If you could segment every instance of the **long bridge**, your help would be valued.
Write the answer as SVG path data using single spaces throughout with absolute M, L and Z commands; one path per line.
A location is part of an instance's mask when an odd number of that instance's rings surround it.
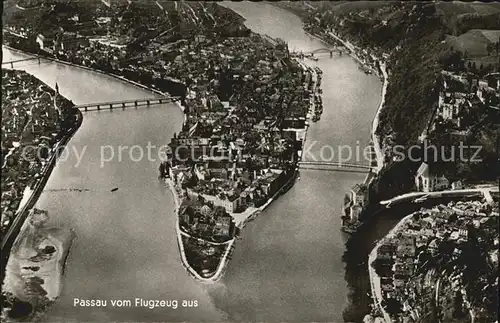
M 335 162 L 319 161 L 300 161 L 298 164 L 300 168 L 305 169 L 319 170 L 326 171 L 338 171 L 355 172 L 366 173 L 370 172 L 372 167 L 368 165 L 363 164 L 351 163 Z
M 329 53 L 332 57 L 333 53 L 337 53 L 341 54 L 345 52 L 346 53 L 348 54 L 350 52 L 348 48 L 343 47 L 339 46 L 334 46 L 336 47 L 327 47 L 319 48 L 309 51 L 305 51 L 293 52 L 294 55 L 314 56 L 314 54 L 327 53 Z
M 121 108 L 123 109 L 131 107 L 135 107 L 144 106 L 148 107 L 151 105 L 161 104 L 178 101 L 182 97 L 174 96 L 164 96 L 166 97 L 154 98 L 144 98 L 134 99 L 115 101 L 110 101 L 91 103 L 77 105 L 73 106 L 81 111 L 90 111 L 111 110 Z

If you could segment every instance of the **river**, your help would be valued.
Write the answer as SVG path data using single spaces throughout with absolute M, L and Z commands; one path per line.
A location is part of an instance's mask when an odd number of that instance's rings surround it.
M 143 159 L 135 163 L 127 154 L 121 160 L 117 158 L 100 167 L 100 147 L 109 145 L 117 151 L 119 146 L 145 145 L 149 142 L 156 146 L 164 145 L 181 126 L 182 114 L 174 105 L 159 105 L 145 108 L 84 113 L 84 123 L 68 144 L 69 158 L 57 164 L 37 205 L 49 211 L 52 226 L 75 228 L 77 237 L 70 254 L 61 297 L 48 312 L 47 321 L 243 321 L 318 321 L 341 322 L 349 294 L 342 257 L 347 237 L 340 230 L 340 208 L 345 193 L 354 184 L 363 180 L 363 174 L 303 170 L 299 182 L 244 229 L 223 279 L 214 285 L 205 285 L 195 282 L 182 267 L 176 243 L 174 204 L 169 190 L 157 181 L 158 163 Z M 309 128 L 307 144 L 317 142 L 311 151 L 318 154 L 322 145 L 361 147 L 367 146 L 372 121 L 380 100 L 381 82 L 376 76 L 364 75 L 350 57 L 325 54 L 316 64 L 324 71 L 322 84 L 324 111 L 321 120 Z M 52 62 L 24 63 L 23 68 L 53 87 L 58 82 L 61 94 L 77 103 L 155 96 L 149 92 L 104 75 Z M 246 25 L 256 32 L 283 39 L 289 43 L 289 48 L 306 51 L 327 46 L 303 32 L 300 19 L 288 12 L 265 3 L 229 3 L 223 3 L 247 18 Z M 198 300 L 200 306 L 196 308 L 161 309 L 133 308 L 81 308 L 73 306 L 73 298 L 92 299 L 132 299 L 136 297 L 159 299 Z M 5 61 L 23 56 L 3 49 Z M 79 166 L 73 148 L 80 153 L 87 147 Z M 114 187 L 120 188 L 115 192 L 109 192 Z

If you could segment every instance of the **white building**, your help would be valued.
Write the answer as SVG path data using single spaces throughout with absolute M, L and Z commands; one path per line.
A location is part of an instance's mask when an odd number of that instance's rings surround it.
M 443 176 L 443 175 L 439 177 L 431 173 L 429 165 L 427 163 L 423 162 L 417 171 L 415 178 L 415 185 L 418 191 L 425 192 L 429 192 L 436 191 L 448 188 L 449 182 L 447 178 Z

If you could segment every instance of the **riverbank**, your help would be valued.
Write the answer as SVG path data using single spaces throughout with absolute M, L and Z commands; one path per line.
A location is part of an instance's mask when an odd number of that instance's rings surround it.
M 385 102 L 388 82 L 388 76 L 386 62 L 379 58 L 371 55 L 372 59 L 376 62 L 378 68 L 375 68 L 365 60 L 360 57 L 358 48 L 348 41 L 343 39 L 332 31 L 329 31 L 327 34 L 339 42 L 349 50 L 349 56 L 351 57 L 363 67 L 373 72 L 381 78 L 383 83 L 380 103 L 372 123 L 371 138 L 373 142 L 373 146 L 376 156 L 377 166 L 373 169 L 377 175 L 385 166 L 385 160 L 380 138 L 377 134 L 380 116 Z M 334 46 L 325 36 L 319 33 L 313 33 L 306 30 L 303 24 L 303 29 L 305 33 L 313 37 L 330 46 Z M 276 6 L 290 12 L 300 17 L 303 22 L 305 17 L 302 17 L 295 11 L 290 8 L 283 8 L 280 6 Z M 376 177 L 373 177 L 369 180 L 372 180 Z
M 380 117 L 385 101 L 387 91 L 388 81 L 388 76 L 386 68 L 385 62 L 378 61 L 379 66 L 383 77 L 383 83 L 382 88 L 381 101 L 373 120 L 371 132 L 371 138 L 373 142 L 373 146 L 376 156 L 376 170 L 377 175 L 385 166 L 385 158 L 382 147 L 380 137 L 377 133 L 380 121 Z
M 383 237 L 375 245 L 369 255 L 368 265 L 374 309 L 373 314 L 383 316 L 386 322 L 399 321 L 412 317 L 416 321 L 426 318 L 433 321 L 442 313 L 450 318 L 452 313 L 446 313 L 447 302 L 451 302 L 452 298 L 447 291 L 439 292 L 441 278 L 465 276 L 464 280 L 460 279 L 453 282 L 453 291 L 461 290 L 473 321 L 475 310 L 494 317 L 496 310 L 486 314 L 482 309 L 495 309 L 496 302 L 477 302 L 473 305 L 467 302 L 467 297 L 472 295 L 477 300 L 489 294 L 488 299 L 497 294 L 494 282 L 498 277 L 487 262 L 482 262 L 481 257 L 487 258 L 490 253 L 499 251 L 491 242 L 494 238 L 498 240 L 497 221 L 493 218 L 498 217 L 498 201 L 492 197 L 498 195 L 498 188 L 490 186 L 478 189 L 479 195 L 472 197 L 469 190 L 461 190 L 456 192 L 451 199 L 449 194 L 440 196 L 434 201 L 426 199 L 415 199 L 412 204 L 427 204 L 408 213 Z M 435 294 L 436 311 L 427 307 L 426 298 L 422 299 L 414 295 L 423 295 L 428 292 Z M 471 281 L 476 281 L 476 272 L 481 272 L 482 285 L 471 287 Z M 401 271 L 397 269 L 403 263 L 408 261 L 412 264 L 408 269 Z M 471 256 L 476 264 L 483 264 L 470 271 L 465 270 L 471 265 Z M 400 274 L 407 277 L 404 286 L 396 282 Z M 394 281 L 394 287 L 383 286 L 381 280 Z M 409 252 L 404 249 L 408 242 L 412 245 Z M 442 247 L 449 244 L 453 246 L 451 251 Z M 465 246 L 470 243 L 474 245 L 473 251 Z M 466 222 L 469 229 L 462 232 Z M 428 223 L 433 223 L 429 228 L 424 226 Z M 475 230 L 472 236 L 468 230 Z M 430 255 L 432 265 L 428 265 Z M 386 247 L 378 254 L 382 246 Z M 392 317 L 386 312 L 391 311 Z M 390 304 L 400 304 L 395 307 Z M 480 270 L 482 265 L 485 271 Z
M 222 276 L 222 274 L 225 269 L 229 255 L 235 241 L 235 238 L 232 239 L 225 243 L 227 244 L 225 249 L 224 254 L 218 266 L 214 275 L 208 278 L 203 277 L 194 270 L 188 262 L 186 255 L 182 238 L 183 237 L 183 233 L 180 227 L 178 212 L 180 206 L 182 202 L 180 197 L 174 184 L 170 178 L 166 178 L 165 182 L 169 188 L 173 196 L 174 201 L 175 205 L 174 213 L 176 217 L 176 230 L 177 240 L 181 261 L 183 265 L 190 275 L 190 276 L 199 281 L 205 283 L 213 283 L 219 280 Z

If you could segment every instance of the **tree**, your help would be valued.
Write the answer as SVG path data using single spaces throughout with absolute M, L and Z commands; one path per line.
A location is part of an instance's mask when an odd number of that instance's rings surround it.
M 472 64 L 472 70 L 473 72 L 477 72 L 477 68 L 475 60 Z
M 486 50 L 488 54 L 488 56 L 490 56 L 492 51 L 493 51 L 493 47 L 492 44 L 488 43 L 486 46 Z

